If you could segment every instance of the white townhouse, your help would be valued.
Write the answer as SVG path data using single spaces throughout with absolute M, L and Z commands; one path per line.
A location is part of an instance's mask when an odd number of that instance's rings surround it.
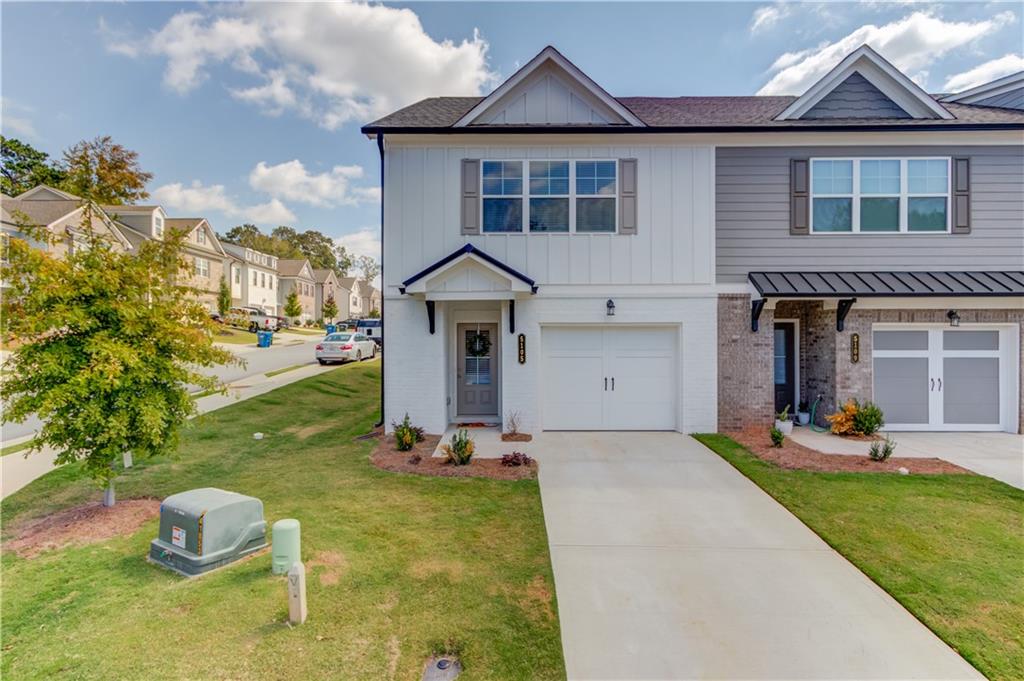
M 231 272 L 229 278 L 234 306 L 257 307 L 272 315 L 279 315 L 278 290 L 279 286 L 277 268 L 278 258 L 243 246 L 222 242 L 221 245 L 229 259 L 229 265 L 225 268 Z
M 523 430 L 669 430 L 707 432 L 770 423 L 774 410 L 821 397 L 820 416 L 851 397 L 878 401 L 894 425 L 907 429 L 1018 430 L 1022 419 L 1020 334 L 1024 320 L 1024 111 L 1019 110 L 1024 77 L 944 99 L 927 93 L 866 46 L 856 50 L 800 97 L 613 97 L 551 46 L 545 49 L 486 97 L 436 97 L 417 102 L 361 129 L 378 144 L 383 168 L 383 315 L 389 346 L 384 358 L 384 422 L 388 428 L 405 415 L 431 433 L 463 420 L 502 423 L 515 412 Z

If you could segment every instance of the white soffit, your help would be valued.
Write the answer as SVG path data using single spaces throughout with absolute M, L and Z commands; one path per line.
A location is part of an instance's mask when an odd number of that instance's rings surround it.
M 941 119 L 950 120 L 955 117 L 913 81 L 865 44 L 850 54 L 781 113 L 775 120 L 798 120 L 834 89 L 845 81 L 852 73 L 857 72 L 910 115 L 919 119 Z

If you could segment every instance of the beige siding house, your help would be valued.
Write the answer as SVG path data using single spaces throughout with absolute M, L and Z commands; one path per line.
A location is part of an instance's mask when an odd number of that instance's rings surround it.
M 211 312 L 217 311 L 217 298 L 221 279 L 225 273 L 225 262 L 228 257 L 207 220 L 203 218 L 168 218 L 166 222 L 167 229 L 185 231 L 188 235 L 184 243 L 184 250 L 187 278 L 182 282 L 197 289 L 200 302 Z
M 338 277 L 332 269 L 314 269 L 313 273 L 315 281 L 314 319 L 322 319 L 326 322 L 346 318 L 341 316 L 344 302 L 341 298 L 347 297 L 348 293 L 341 289 Z M 333 298 L 338 309 L 338 313 L 329 320 L 323 312 L 324 303 Z
M 312 268 L 307 259 L 280 259 L 277 263 L 277 271 L 280 284 L 278 294 L 278 302 L 282 312 L 287 303 L 287 298 L 293 289 L 297 292 L 302 311 L 298 318 L 302 323 L 315 318 L 315 292 L 316 284 Z
M 347 292 L 347 300 L 345 306 L 338 305 L 346 319 L 355 319 L 364 318 L 369 311 L 369 294 L 365 287 L 365 282 L 357 277 L 345 277 L 340 279 L 341 285 Z
M 55 243 L 44 245 L 49 251 L 59 256 L 70 251 L 83 242 L 83 222 L 85 218 L 85 208 L 81 198 L 45 185 L 40 185 L 15 197 L 3 196 L 0 202 L 0 224 L 4 239 L 23 236 L 21 230 L 26 225 L 45 227 L 58 238 Z M 123 232 L 100 206 L 92 205 L 91 225 L 93 230 L 108 239 L 112 247 L 122 250 L 129 250 L 131 245 Z

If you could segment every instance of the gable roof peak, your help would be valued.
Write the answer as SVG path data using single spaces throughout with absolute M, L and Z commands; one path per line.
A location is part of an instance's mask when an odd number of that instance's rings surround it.
M 898 107 L 915 119 L 939 119 L 950 120 L 955 117 L 929 94 L 872 48 L 866 42 L 849 54 L 776 117 L 778 121 L 800 119 L 831 92 L 847 80 L 850 75 L 857 73 L 880 91 Z

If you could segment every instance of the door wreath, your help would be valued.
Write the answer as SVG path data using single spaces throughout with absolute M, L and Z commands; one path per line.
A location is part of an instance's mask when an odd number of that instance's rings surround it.
M 466 344 L 466 351 L 468 356 L 473 357 L 483 357 L 488 356 L 491 347 L 491 343 L 487 335 L 483 334 L 479 330 L 474 334 L 467 337 Z

